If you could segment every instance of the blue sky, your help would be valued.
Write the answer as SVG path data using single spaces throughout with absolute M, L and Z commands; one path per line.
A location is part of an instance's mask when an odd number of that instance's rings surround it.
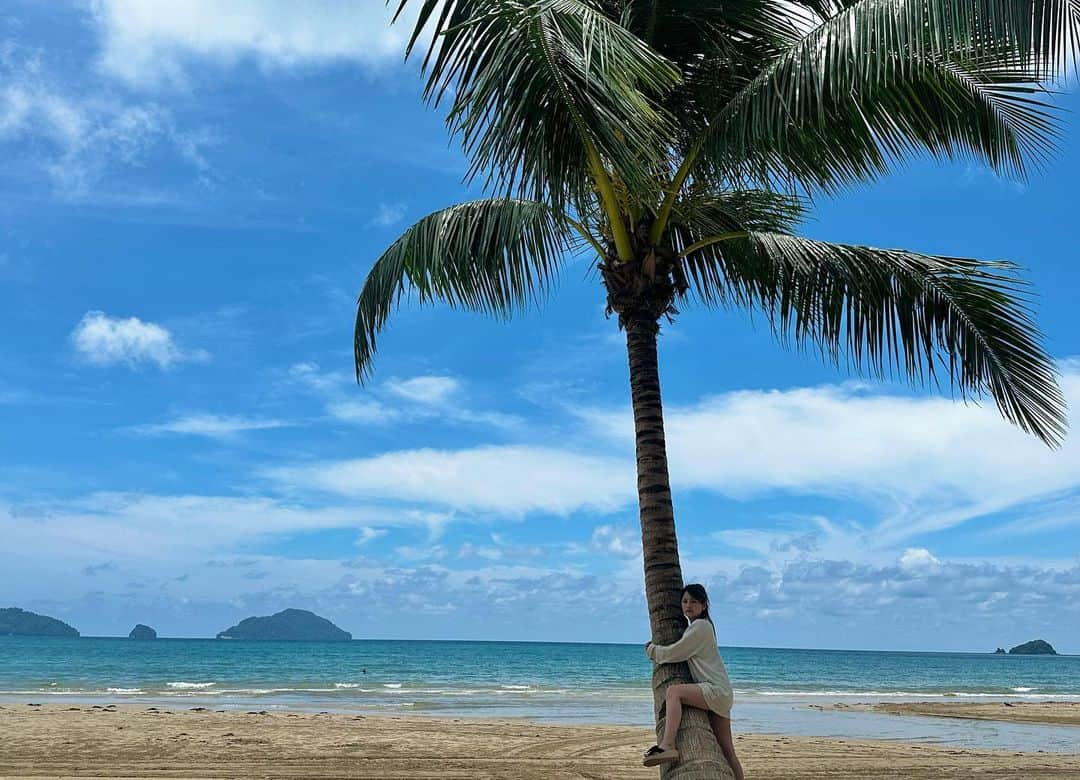
M 369 387 L 354 384 L 351 360 L 353 301 L 371 261 L 412 221 L 472 194 L 462 183 L 465 161 L 444 131 L 441 116 L 422 105 L 416 69 L 401 63 L 402 29 L 390 30 L 381 3 L 243 1 L 221 6 L 206 0 L 101 0 L 48 6 L 15 0 L 0 15 L 0 273 L 7 304 L 0 313 L 0 601 L 67 619 L 87 634 L 119 634 L 144 621 L 164 635 L 209 636 L 242 617 L 292 606 L 314 609 L 360 637 L 639 641 L 646 637 L 624 345 L 585 258 L 568 262 L 557 293 L 540 309 L 505 324 L 439 308 L 406 307 L 391 320 Z M 1080 452 L 1073 438 L 1053 453 L 1004 423 L 992 406 L 964 405 L 898 384 L 872 384 L 776 346 L 761 321 L 741 312 L 688 311 L 662 334 L 661 358 L 678 526 L 686 576 L 711 588 L 722 645 L 984 650 L 1043 636 L 1064 651 L 1080 652 Z M 916 160 L 887 180 L 817 204 L 806 232 L 813 237 L 1023 263 L 1038 294 L 1037 311 L 1073 407 L 1080 402 L 1074 183 L 1080 173 L 1078 99 L 1071 87 L 1063 95 L 1062 149 L 1050 166 L 1021 184 L 970 165 Z

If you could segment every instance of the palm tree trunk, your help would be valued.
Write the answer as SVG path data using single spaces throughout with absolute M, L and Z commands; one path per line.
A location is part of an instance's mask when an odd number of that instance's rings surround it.
M 658 321 L 631 318 L 626 324 L 632 401 L 635 424 L 638 490 L 644 559 L 645 586 L 653 642 L 670 645 L 680 637 L 685 623 L 681 613 L 680 596 L 683 585 L 675 528 L 667 460 L 657 356 Z M 677 743 L 681 759 L 675 766 L 667 766 L 660 775 L 666 780 L 700 780 L 733 777 L 709 724 L 706 713 L 699 709 L 684 707 Z M 666 688 L 672 684 L 692 682 L 687 664 L 680 663 L 657 666 L 653 674 L 654 708 L 658 741 L 663 732 L 666 713 L 664 703 Z

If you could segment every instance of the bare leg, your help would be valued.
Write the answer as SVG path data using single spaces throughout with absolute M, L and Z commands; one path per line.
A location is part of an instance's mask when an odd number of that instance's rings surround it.
M 743 780 L 744 776 L 741 765 L 736 755 L 731 728 L 731 720 L 710 711 L 709 716 L 710 725 L 725 756 L 734 773 L 735 780 Z
M 666 689 L 665 700 L 666 710 L 664 735 L 660 747 L 665 750 L 671 750 L 676 748 L 676 739 L 682 715 L 683 704 L 708 711 L 708 707 L 704 699 L 699 686 L 695 684 L 680 684 L 670 686 Z

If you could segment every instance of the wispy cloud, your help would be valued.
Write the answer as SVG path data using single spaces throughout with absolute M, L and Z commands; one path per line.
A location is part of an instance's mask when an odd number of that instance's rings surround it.
M 363 546 L 375 539 L 385 536 L 387 532 L 386 529 L 374 528 L 365 526 L 358 529 L 357 537 L 355 541 L 355 546 Z
M 161 84 L 188 85 L 190 64 L 197 62 L 225 67 L 249 59 L 268 69 L 320 66 L 341 62 L 357 62 L 373 68 L 400 59 L 408 29 L 407 21 L 392 28 L 388 25 L 394 9 L 379 3 L 357 3 L 346 0 L 311 0 L 302 4 L 281 0 L 233 0 L 224 4 L 210 0 L 157 0 L 150 6 L 140 0 L 95 0 L 91 7 L 102 41 L 101 66 L 107 73 L 144 88 Z
M 640 532 L 634 529 L 620 528 L 607 524 L 601 524 L 594 529 L 591 539 L 591 546 L 594 551 L 625 558 L 635 558 L 641 555 L 641 541 Z
M 306 505 L 262 497 L 241 497 L 206 495 L 164 495 L 129 493 L 96 493 L 73 499 L 19 504 L 0 504 L 0 527 L 5 528 L 5 551 L 13 555 L 38 556 L 43 545 L 65 549 L 70 556 L 86 556 L 118 562 L 142 558 L 185 558 L 191 555 L 221 556 L 239 544 L 275 536 L 335 529 L 354 529 L 361 537 L 377 528 L 412 528 L 426 534 L 432 526 L 447 523 L 447 516 L 408 509 L 358 504 Z
M 351 381 L 349 376 L 341 372 L 329 372 L 322 370 L 318 363 L 304 361 L 296 363 L 289 367 L 288 375 L 290 380 L 317 392 L 325 394 L 338 394 Z
M 777 492 L 854 499 L 872 504 L 880 521 L 873 530 L 881 545 L 894 545 L 919 535 L 947 529 L 978 517 L 1080 488 L 1080 446 L 1074 437 L 1054 452 L 1005 422 L 992 405 L 965 405 L 940 398 L 897 396 L 855 383 L 780 391 L 744 391 L 709 397 L 691 405 L 667 407 L 665 419 L 672 479 L 676 488 L 709 490 L 736 498 L 750 498 Z M 577 412 L 596 435 L 629 453 L 634 435 L 625 410 L 586 409 Z M 1080 373 L 1073 362 L 1063 362 L 1062 387 L 1072 408 L 1080 406 Z
M 218 439 L 229 439 L 243 432 L 276 429 L 290 426 L 294 424 L 285 420 L 249 418 L 234 416 L 224 416 L 209 414 L 191 414 L 163 423 L 135 426 L 132 430 L 136 433 L 147 436 L 174 435 L 184 435 L 199 436 Z
M 391 379 L 385 385 L 386 390 L 393 395 L 417 403 L 428 405 L 440 405 L 447 402 L 460 390 L 461 384 L 457 379 L 449 376 L 420 376 L 407 379 Z
M 205 362 L 211 356 L 204 350 L 186 350 L 179 347 L 170 331 L 160 325 L 133 317 L 124 319 L 111 317 L 100 311 L 92 311 L 84 315 L 71 334 L 71 340 L 76 351 L 81 358 L 92 365 L 105 366 L 125 364 L 133 367 L 144 364 L 154 364 L 163 370 L 184 362 Z
M 424 449 L 394 452 L 366 458 L 268 470 L 267 475 L 290 488 L 321 491 L 344 496 L 400 500 L 443 506 L 463 511 L 482 511 L 520 515 L 531 512 L 546 512 L 560 515 L 584 509 L 604 512 L 616 510 L 633 498 L 633 465 L 629 461 L 532 446 L 491 446 L 459 450 Z
M 1030 508 L 1022 507 L 1017 518 L 985 532 L 997 537 L 1019 537 L 1074 528 L 1080 529 L 1080 494 L 1074 490 L 1059 496 L 1055 496 L 1048 500 L 1038 502 Z
M 17 63 L 13 57 L 0 61 L 0 73 L 5 83 L 0 89 L 0 143 L 19 149 L 19 157 L 47 175 L 55 195 L 65 200 L 80 201 L 97 198 L 100 181 L 114 168 L 130 169 L 142 166 L 151 155 L 163 150 L 190 166 L 205 180 L 211 173 L 204 151 L 215 139 L 206 129 L 186 130 L 180 128 L 169 110 L 154 102 L 127 102 L 97 90 L 80 93 L 53 83 L 38 58 L 25 58 Z M 160 193 L 125 193 L 126 202 L 155 205 L 173 196 Z
M 91 577 L 95 591 L 124 601 L 123 622 L 143 598 L 124 596 L 133 580 L 153 588 L 153 610 L 180 609 L 193 602 L 228 603 L 249 613 L 266 604 L 278 610 L 282 598 L 331 614 L 352 615 L 356 621 L 381 618 L 405 607 L 415 614 L 443 614 L 478 617 L 474 630 L 491 639 L 525 610 L 539 623 L 564 621 L 567 611 L 608 621 L 618 616 L 617 632 L 584 632 L 574 638 L 629 640 L 641 618 L 641 565 L 628 528 L 607 524 L 595 527 L 592 539 L 618 560 L 619 571 L 607 574 L 599 560 L 572 565 L 544 558 L 542 549 L 512 545 L 499 533 L 489 534 L 490 541 L 402 544 L 380 554 L 373 546 L 396 528 L 423 528 L 424 518 L 417 513 L 369 506 L 307 507 L 266 499 L 97 493 L 79 499 L 34 506 L 0 506 L 0 521 L 21 597 L 79 602 Z M 812 554 L 781 562 L 716 561 L 687 550 L 683 558 L 685 575 L 708 585 L 716 614 L 724 616 L 721 642 L 760 642 L 762 637 L 814 640 L 817 646 L 928 647 L 924 632 L 934 630 L 933 646 L 987 650 L 1045 633 L 1047 626 L 1057 626 L 1052 640 L 1067 651 L 1079 642 L 1080 568 L 1074 563 L 969 561 L 947 558 L 926 547 L 908 547 L 874 563 Z M 268 536 L 309 532 L 320 529 L 351 529 L 364 554 L 319 560 L 235 551 Z M 831 641 L 821 633 L 873 621 L 885 610 L 891 616 L 888 625 L 875 621 L 876 632 Z M 214 613 L 201 608 L 192 624 L 211 632 Z M 429 637 L 438 630 L 425 623 L 418 628 Z M 36 584 L 51 579 L 49 590 Z
M 372 224 L 379 227 L 391 227 L 401 222 L 404 217 L 406 212 L 406 208 L 404 204 L 396 203 L 392 204 L 380 203 L 377 207 L 375 216 L 371 220 Z
M 855 503 L 866 516 L 865 525 L 848 527 L 820 519 L 796 534 L 778 530 L 733 529 L 722 541 L 744 550 L 781 547 L 792 556 L 814 547 L 822 554 L 866 554 L 867 546 L 888 550 L 911 545 L 909 541 L 1005 510 L 1020 510 L 1080 489 L 1080 448 L 1072 441 L 1053 452 L 1003 421 L 993 407 L 959 404 L 941 398 L 900 396 L 853 383 L 782 391 L 744 391 L 706 398 L 696 404 L 669 407 L 666 418 L 672 479 L 676 490 L 703 490 L 745 500 L 775 494 L 820 496 Z M 272 471 L 274 478 L 295 487 L 337 494 L 423 502 L 465 511 L 564 513 L 584 509 L 609 513 L 634 503 L 633 433 L 626 410 L 576 408 L 571 412 L 587 426 L 576 447 L 550 447 L 525 443 L 442 450 L 416 449 L 389 452 L 363 459 L 308 464 Z M 460 383 L 448 377 L 421 377 L 387 383 L 382 398 L 335 410 L 343 419 L 350 412 L 356 422 L 401 421 L 427 410 L 459 409 Z M 1063 386 L 1070 404 L 1080 404 L 1080 373 L 1074 363 L 1064 362 Z M 606 529 L 593 543 L 613 552 L 621 537 Z M 416 408 L 391 405 L 390 400 L 409 398 Z
M 326 408 L 328 413 L 334 418 L 343 422 L 360 425 L 384 425 L 398 420 L 400 416 L 396 410 L 388 407 L 376 400 L 369 399 L 329 402 Z
M 910 548 L 892 563 L 870 564 L 848 560 L 802 559 L 776 569 L 746 565 L 733 574 L 718 574 L 711 579 L 718 600 L 727 607 L 747 613 L 759 619 L 776 618 L 789 619 L 800 614 L 851 618 L 876 616 L 888 610 L 891 624 L 920 625 L 925 629 L 944 623 L 976 625 L 983 620 L 992 619 L 1001 641 L 1021 641 L 1031 625 L 1045 627 L 1049 621 L 1060 624 L 1062 604 L 1071 612 L 1080 611 L 1080 566 L 1058 569 L 1045 566 L 940 560 L 925 548 Z M 1015 637 L 1002 634 L 1023 625 Z
M 291 380 L 325 397 L 327 413 L 336 420 L 355 425 L 381 425 L 424 422 L 436 419 L 453 424 L 477 425 L 516 432 L 523 427 L 523 421 L 518 416 L 497 411 L 470 408 L 462 380 L 446 375 L 428 375 L 390 379 L 378 386 L 358 389 L 353 378 L 342 373 L 323 372 L 316 363 L 305 362 L 292 365 L 289 374 Z

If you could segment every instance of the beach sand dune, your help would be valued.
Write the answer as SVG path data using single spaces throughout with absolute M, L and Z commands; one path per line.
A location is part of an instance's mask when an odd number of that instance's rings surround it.
M 512 720 L 371 717 L 343 714 L 152 709 L 133 707 L 4 705 L 0 710 L 0 777 L 163 778 L 424 778 L 481 780 L 486 778 L 606 780 L 610 778 L 657 778 L 657 772 L 640 766 L 640 753 L 653 740 L 650 730 L 623 726 L 552 726 Z M 944 778 L 1047 778 L 1080 780 L 1080 756 L 963 750 L 893 742 L 870 742 L 742 734 L 737 739 L 750 780 L 834 778 L 937 780 Z

